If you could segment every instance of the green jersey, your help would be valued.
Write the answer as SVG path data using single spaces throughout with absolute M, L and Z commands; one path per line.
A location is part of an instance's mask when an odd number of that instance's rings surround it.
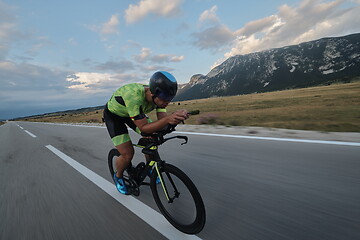
M 129 117 L 134 120 L 145 118 L 145 114 L 150 112 L 155 109 L 156 105 L 153 103 L 146 100 L 145 92 L 145 88 L 147 85 L 140 84 L 136 83 L 131 83 L 133 84 L 128 84 L 121 87 L 115 91 L 110 99 L 107 103 L 107 108 L 108 106 L 109 111 L 121 117 Z M 160 108 L 156 110 L 159 112 L 167 112 L 164 108 L 160 109 Z

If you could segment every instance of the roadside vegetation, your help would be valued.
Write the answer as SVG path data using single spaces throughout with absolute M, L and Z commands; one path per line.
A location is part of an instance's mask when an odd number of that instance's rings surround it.
M 323 131 L 360 132 L 360 79 L 349 83 L 341 83 L 323 86 L 266 93 L 261 93 L 236 96 L 193 100 L 171 103 L 168 107 L 168 112 L 172 112 L 178 109 L 199 110 L 201 114 L 192 116 L 186 123 L 189 124 L 213 124 L 231 126 L 251 126 Z M 77 122 L 102 123 L 102 110 L 97 110 L 88 112 L 67 114 L 61 114 L 49 116 L 35 117 L 29 117 L 22 120 L 31 121 L 58 122 Z M 150 114 L 151 119 L 156 119 L 154 114 Z

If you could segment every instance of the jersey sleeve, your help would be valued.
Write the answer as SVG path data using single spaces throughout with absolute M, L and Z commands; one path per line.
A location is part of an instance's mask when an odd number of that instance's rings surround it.
M 156 112 L 167 112 L 166 109 L 167 108 L 156 108 Z

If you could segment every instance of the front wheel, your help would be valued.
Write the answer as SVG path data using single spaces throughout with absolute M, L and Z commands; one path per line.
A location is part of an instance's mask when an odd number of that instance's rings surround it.
M 170 164 L 165 163 L 160 167 L 158 168 L 160 173 L 160 183 L 155 183 L 158 176 L 157 170 L 154 168 L 151 176 L 151 180 L 150 184 L 153 196 L 157 205 L 164 216 L 174 227 L 183 232 L 189 234 L 195 234 L 200 232 L 205 225 L 206 217 L 204 204 L 200 194 L 196 187 L 189 177 L 182 171 L 178 168 Z

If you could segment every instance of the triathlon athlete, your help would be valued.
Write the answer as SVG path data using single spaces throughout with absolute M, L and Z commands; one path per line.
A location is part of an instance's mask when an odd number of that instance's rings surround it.
M 128 126 L 139 134 L 142 132 L 150 134 L 160 130 L 169 124 L 178 124 L 189 117 L 186 110 L 179 110 L 169 115 L 166 112 L 166 107 L 175 96 L 177 91 L 177 82 L 174 76 L 167 72 L 163 71 L 158 71 L 153 74 L 150 79 L 149 85 L 134 83 L 125 85 L 116 90 L 106 105 L 104 111 L 104 120 L 113 143 L 121 155 L 116 160 L 116 172 L 113 177 L 118 191 L 123 194 L 128 194 L 128 190 L 123 178 L 123 172 L 130 164 L 134 154 L 134 149 L 126 127 Z M 152 122 L 146 114 L 150 112 L 156 108 L 157 117 L 157 121 Z

